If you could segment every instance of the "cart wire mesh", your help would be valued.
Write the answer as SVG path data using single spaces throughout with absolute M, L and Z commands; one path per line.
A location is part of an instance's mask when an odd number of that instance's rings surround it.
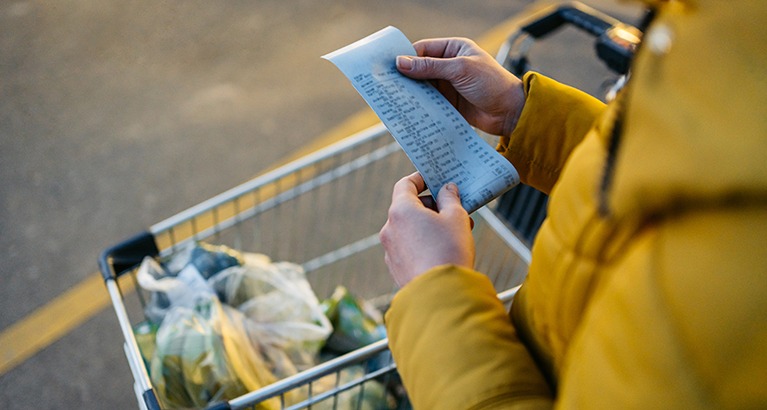
M 148 234 L 157 250 L 147 254 L 161 259 L 170 257 L 191 243 L 203 241 L 227 246 L 241 251 L 262 253 L 277 261 L 289 261 L 302 266 L 313 289 L 320 300 L 330 296 L 339 284 L 384 312 L 397 290 L 387 272 L 377 233 L 386 221 L 392 186 L 397 180 L 414 171 L 413 166 L 384 127 L 379 124 L 238 186 L 150 227 Z M 216 405 L 210 408 L 259 408 L 259 403 L 279 403 L 278 407 L 291 409 L 362 408 L 361 398 L 373 379 L 396 396 L 404 397 L 397 408 L 409 408 L 385 339 L 294 375 L 258 390 Z M 526 274 L 530 256 L 529 250 L 494 212 L 491 205 L 474 212 L 474 234 L 477 252 L 475 268 L 489 277 L 503 300 L 509 301 Z M 141 407 L 150 409 L 156 401 L 146 367 L 141 358 L 131 326 L 144 320 L 143 307 L 148 295 L 136 285 L 136 292 L 123 294 L 117 277 L 126 275 L 135 279 L 136 268 L 118 270 L 114 251 L 119 245 L 102 255 L 102 269 L 126 341 L 125 349 L 136 383 L 134 387 Z M 365 371 L 349 376 L 351 366 Z M 136 293 L 135 301 L 128 302 L 124 297 Z

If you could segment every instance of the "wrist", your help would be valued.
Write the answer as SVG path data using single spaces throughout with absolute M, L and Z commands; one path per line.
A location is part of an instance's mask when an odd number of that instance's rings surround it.
M 508 94 L 509 101 L 507 106 L 511 108 L 507 110 L 502 130 L 502 136 L 510 136 L 518 124 L 520 118 L 525 104 L 526 96 L 523 82 L 517 79 Z

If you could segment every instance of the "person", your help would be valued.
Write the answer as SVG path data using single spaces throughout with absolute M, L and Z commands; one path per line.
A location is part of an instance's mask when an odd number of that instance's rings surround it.
M 455 185 L 448 185 L 436 195 L 436 205 L 418 196 L 426 188 L 420 174 L 409 175 L 395 184 L 387 221 L 380 233 L 389 272 L 400 288 L 385 315 L 390 347 L 414 409 L 562 408 L 767 408 L 767 159 L 767 51 L 767 2 L 701 0 L 655 2 L 656 12 L 633 64 L 628 86 L 608 105 L 534 71 L 516 79 L 469 39 L 428 39 L 414 43 L 418 56 L 399 56 L 396 65 L 405 76 L 431 80 L 473 125 L 499 137 L 498 151 L 518 168 L 522 181 L 550 195 L 548 215 L 535 240 L 528 275 L 507 313 L 488 279 L 473 269 L 474 255 L 470 217 L 460 206 Z

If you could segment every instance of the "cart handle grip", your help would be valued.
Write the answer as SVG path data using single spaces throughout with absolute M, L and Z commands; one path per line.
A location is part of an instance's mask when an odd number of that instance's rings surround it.
M 99 266 L 104 280 L 116 279 L 126 271 L 140 264 L 146 256 L 154 257 L 159 255 L 159 251 L 152 233 L 145 231 L 134 236 L 102 252 L 99 259 Z
M 631 61 L 638 45 L 641 40 L 641 31 L 608 15 L 577 1 L 572 1 L 564 4 L 548 6 L 525 17 L 520 24 L 519 32 L 524 33 L 534 39 L 540 39 L 569 24 L 597 38 L 596 49 L 598 57 L 612 70 L 620 74 L 628 73 Z M 512 62 L 513 72 L 518 75 L 527 71 L 527 58 L 523 56 Z
M 541 38 L 555 31 L 565 24 L 570 24 L 596 37 L 601 35 L 610 28 L 620 22 L 609 16 L 579 2 L 571 2 L 545 9 L 530 18 L 531 22 L 522 26 L 521 30 L 527 33 L 534 38 Z

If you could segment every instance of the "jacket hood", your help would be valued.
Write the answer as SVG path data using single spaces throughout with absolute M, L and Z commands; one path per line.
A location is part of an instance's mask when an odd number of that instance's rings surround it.
M 745 20 L 729 10 L 729 2 L 706 2 L 705 7 L 687 8 L 663 8 L 646 33 L 642 50 L 638 54 L 626 104 L 622 140 L 618 149 L 612 182 L 607 195 L 610 212 L 618 216 L 638 211 L 645 213 L 662 213 L 682 207 L 693 207 L 726 201 L 746 201 L 767 198 L 767 79 L 764 69 L 767 65 L 767 32 L 763 28 L 767 15 L 767 4 L 761 2 Z

